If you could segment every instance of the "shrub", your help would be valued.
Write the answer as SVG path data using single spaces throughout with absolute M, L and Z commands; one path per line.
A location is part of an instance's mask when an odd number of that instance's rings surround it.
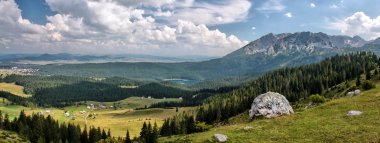
M 208 125 L 204 122 L 197 122 L 195 125 L 196 130 L 197 132 L 201 132 L 209 130 L 209 129 L 213 127 L 210 125 Z
M 365 81 L 361 84 L 362 89 L 365 90 L 369 90 L 374 88 L 377 86 L 375 84 L 367 80 Z
M 327 99 L 324 97 L 318 94 L 314 94 L 316 95 L 311 95 L 309 98 L 312 103 L 318 103 L 316 104 L 320 103 L 324 103 Z

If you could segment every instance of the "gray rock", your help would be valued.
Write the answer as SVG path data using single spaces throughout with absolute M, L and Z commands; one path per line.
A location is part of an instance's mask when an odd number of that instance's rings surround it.
M 293 113 L 295 113 L 294 112 L 287 99 L 282 95 L 278 93 L 271 92 L 267 92 L 267 93 L 260 95 L 254 99 L 253 103 L 252 104 L 251 109 L 249 112 L 249 117 L 252 118 L 255 116 L 263 116 L 269 118 L 275 117 L 283 115 L 289 115 Z
M 356 94 L 353 92 L 349 92 L 345 95 L 348 96 L 354 96 Z
M 226 142 L 228 137 L 226 136 L 228 135 L 220 134 L 214 134 L 214 137 L 216 141 L 221 142 Z
M 349 112 L 348 110 L 347 116 L 358 116 L 362 114 L 362 112 L 361 111 L 351 110 Z
M 355 90 L 354 93 L 356 95 L 360 94 L 362 92 L 359 90 Z

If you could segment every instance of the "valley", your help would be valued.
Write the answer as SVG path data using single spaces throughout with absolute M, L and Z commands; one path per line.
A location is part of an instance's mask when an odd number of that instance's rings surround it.
M 0 109 L 3 113 L 7 113 L 11 119 L 18 117 L 21 110 L 24 110 L 27 115 L 38 114 L 46 116 L 50 115 L 61 123 L 72 123 L 80 125 L 81 127 L 90 126 L 100 127 L 105 130 L 112 129 L 112 135 L 116 137 L 121 137 L 125 136 L 127 130 L 129 130 L 132 137 L 136 136 L 137 137 L 144 122 L 155 122 L 159 125 L 162 125 L 164 119 L 189 110 L 192 108 L 179 108 L 177 113 L 176 108 L 166 109 L 157 108 L 134 110 L 137 108 L 143 108 L 152 104 L 165 101 L 179 102 L 181 100 L 172 98 L 165 99 L 152 99 L 137 97 L 132 97 L 116 102 L 96 102 L 88 101 L 85 105 L 69 106 L 62 108 L 47 108 L 39 107 L 31 108 L 18 105 L 14 105 L 6 99 L 2 98 L 0 100 Z M 97 109 L 88 109 L 87 105 L 95 105 Z M 110 107 L 117 104 L 117 109 Z M 99 108 L 99 106 L 106 107 L 103 109 Z
M 380 62 L 380 45 L 373 41 L 366 41 L 358 37 L 332 36 L 322 33 L 300 32 L 291 34 L 268 34 L 221 58 L 192 62 L 108 62 L 96 63 L 86 62 L 82 63 L 16 64 L 8 61 L 2 63 L 0 83 L 0 110 L 2 114 L 0 122 L 6 124 L 3 129 L 15 132 L 35 142 L 46 136 L 45 141 L 56 141 L 60 139 L 68 142 L 78 140 L 75 138 L 92 139 L 91 143 L 100 141 L 107 142 L 123 142 L 129 139 L 142 142 L 215 142 L 213 135 L 218 133 L 228 136 L 228 142 L 347 142 L 356 142 L 363 139 L 368 143 L 379 139 L 378 130 L 372 130 L 379 122 L 373 121 L 377 116 L 377 95 L 380 90 L 377 86 L 380 80 L 379 68 Z M 270 119 L 248 120 L 248 110 L 257 96 L 270 91 L 281 93 L 294 109 L 296 114 Z M 74 138 L 66 137 L 66 131 L 61 131 L 54 135 L 57 139 L 46 138 L 48 133 L 39 135 L 39 126 L 29 126 L 30 122 L 41 122 L 47 120 L 57 130 L 67 130 Z M 84 57 L 67 54 L 50 55 L 44 54 L 34 58 L 54 61 L 76 59 Z M 365 112 L 360 117 L 345 117 L 347 111 L 353 109 Z M 349 91 L 362 90 L 362 94 L 352 97 L 346 97 Z M 345 133 L 352 138 L 342 137 Z M 28 128 L 37 132 L 27 132 Z M 361 121 L 366 123 L 358 126 Z M 310 134 L 316 135 L 310 138 Z

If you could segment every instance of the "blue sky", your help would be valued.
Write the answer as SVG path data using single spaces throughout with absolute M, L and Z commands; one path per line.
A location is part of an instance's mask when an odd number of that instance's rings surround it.
M 0 18 L 0 49 L 6 53 L 62 53 L 60 52 L 87 54 L 111 54 L 130 53 L 169 56 L 192 55 L 217 56 L 223 56 L 268 33 L 290 33 L 303 31 L 322 32 L 333 35 L 344 35 L 353 36 L 358 35 L 368 40 L 380 37 L 380 3 L 373 0 L 207 0 L 84 0 L 0 0 L 0 12 L 4 14 Z

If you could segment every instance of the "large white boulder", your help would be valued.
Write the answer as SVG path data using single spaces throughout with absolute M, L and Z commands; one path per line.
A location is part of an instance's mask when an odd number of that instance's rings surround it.
M 250 118 L 252 118 L 256 116 L 263 116 L 269 118 L 275 117 L 283 115 L 289 115 L 293 113 L 295 113 L 294 112 L 287 99 L 282 95 L 278 93 L 271 92 L 267 92 L 267 93 L 259 95 L 259 96 L 255 98 L 252 104 L 251 109 L 250 111 L 249 109 L 249 114 Z
M 217 142 L 226 142 L 227 140 L 227 135 L 221 134 L 214 134 L 214 137 Z

